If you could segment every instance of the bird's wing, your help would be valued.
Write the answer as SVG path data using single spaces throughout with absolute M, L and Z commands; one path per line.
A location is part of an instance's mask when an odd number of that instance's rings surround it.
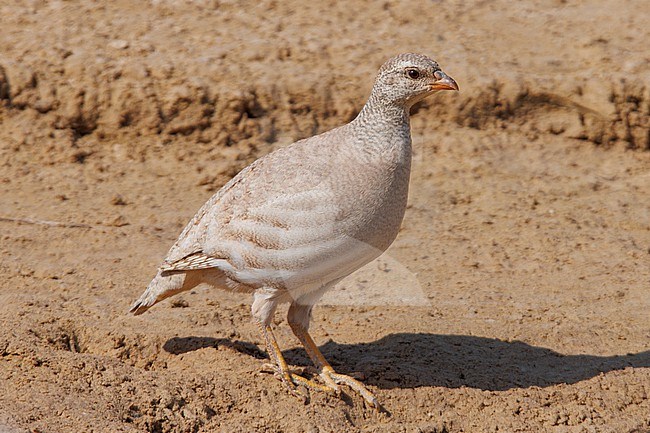
M 174 262 L 164 262 L 160 269 L 164 272 L 185 271 L 207 269 L 217 267 L 221 264 L 223 264 L 223 259 L 216 258 L 199 251 L 186 256 L 181 259 Z
M 342 224 L 340 210 L 334 202 L 331 189 L 324 183 L 295 194 L 277 196 L 272 199 L 247 208 L 236 214 L 225 223 L 209 225 L 203 251 L 213 257 L 224 257 L 219 266 L 231 279 L 250 286 L 270 285 L 291 288 L 302 286 L 321 285 L 349 273 L 349 268 L 357 268 L 356 260 L 367 257 L 366 251 L 374 254 L 370 247 L 354 239 L 341 229 Z
M 322 136 L 316 136 L 276 151 L 258 160 L 240 172 L 206 202 L 187 225 L 167 255 L 161 269 L 175 271 L 221 267 L 224 260 L 237 261 L 240 247 L 232 246 L 239 242 L 250 240 L 255 248 L 275 248 L 278 242 L 287 242 L 291 236 L 304 237 L 304 242 L 310 242 L 309 235 L 320 236 L 313 226 L 335 218 L 335 210 L 323 205 L 329 202 L 327 180 L 332 176 L 331 167 L 324 166 L 322 155 L 318 156 L 314 149 L 322 144 Z M 299 227 L 305 220 L 310 227 Z M 290 226 L 299 230 L 286 232 Z M 221 251 L 226 242 L 228 247 Z

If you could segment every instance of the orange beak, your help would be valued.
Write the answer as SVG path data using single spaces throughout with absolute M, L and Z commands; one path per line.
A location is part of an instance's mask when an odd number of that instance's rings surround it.
M 432 90 L 453 90 L 458 91 L 459 87 L 455 80 L 447 75 L 441 71 L 436 71 L 435 76 L 438 79 L 432 85 Z

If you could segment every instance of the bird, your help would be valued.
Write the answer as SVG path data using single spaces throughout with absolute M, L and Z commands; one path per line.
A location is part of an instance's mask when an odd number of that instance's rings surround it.
M 313 307 L 324 294 L 342 279 L 382 254 L 396 238 L 406 210 L 412 154 L 410 126 L 410 109 L 414 104 L 439 91 L 460 90 L 455 80 L 442 71 L 438 63 L 425 55 L 404 52 L 389 59 L 379 69 L 368 100 L 355 118 L 347 124 L 278 149 L 258 159 L 238 173 L 206 202 L 186 226 L 159 267 L 155 276 L 139 299 L 130 307 L 130 313 L 140 315 L 158 302 L 203 283 L 221 289 L 252 294 L 251 313 L 260 330 L 273 371 L 292 395 L 305 396 L 304 388 L 340 395 L 342 384 L 357 392 L 370 407 L 379 408 L 378 399 L 363 383 L 353 377 L 336 372 L 324 357 L 308 332 Z M 274 336 L 271 324 L 276 308 L 283 303 L 289 303 L 287 322 L 314 364 L 315 374 L 309 380 L 290 369 Z

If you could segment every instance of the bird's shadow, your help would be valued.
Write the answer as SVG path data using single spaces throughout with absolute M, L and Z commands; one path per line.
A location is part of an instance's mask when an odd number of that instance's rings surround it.
M 206 348 L 228 347 L 237 351 L 251 356 L 258 359 L 263 359 L 267 357 L 266 353 L 257 346 L 252 343 L 224 338 L 200 337 L 191 336 L 189 337 L 174 337 L 165 342 L 163 349 L 167 352 L 174 355 L 178 355 Z
M 628 367 L 650 367 L 650 350 L 633 354 L 607 356 L 585 355 L 565 355 L 546 348 L 533 346 L 519 341 L 507 342 L 489 338 L 460 335 L 443 335 L 423 333 L 398 333 L 389 335 L 371 343 L 343 344 L 330 341 L 321 346 L 322 353 L 340 373 L 358 372 L 365 376 L 364 383 L 385 389 L 439 386 L 454 388 L 469 387 L 484 390 L 503 390 L 536 386 L 543 387 L 561 383 L 572 384 L 614 370 L 619 370 Z M 264 352 L 251 343 L 206 337 L 176 337 L 167 341 L 163 347 L 168 353 L 179 354 L 207 347 L 226 345 L 256 358 L 265 357 Z M 283 352 L 289 363 L 296 365 L 310 365 L 303 349 L 294 348 Z

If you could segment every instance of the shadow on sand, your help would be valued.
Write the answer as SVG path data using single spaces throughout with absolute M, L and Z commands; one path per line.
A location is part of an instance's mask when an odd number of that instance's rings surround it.
M 465 386 L 485 390 L 503 390 L 536 386 L 543 387 L 561 383 L 572 384 L 614 370 L 619 370 L 628 367 L 650 367 L 650 351 L 633 354 L 610 356 L 580 355 L 564 355 L 542 347 L 535 347 L 519 341 L 507 342 L 494 339 L 473 336 L 402 333 L 388 335 L 372 343 L 342 344 L 330 341 L 321 346 L 321 350 L 337 371 L 342 373 L 361 372 L 365 377 L 364 382 L 383 389 L 437 386 L 456 388 Z M 206 337 L 176 337 L 167 341 L 163 347 L 168 353 L 179 354 L 204 348 L 225 345 L 257 358 L 264 358 L 264 352 L 251 343 Z M 283 352 L 291 365 L 310 365 L 304 350 L 295 348 Z

